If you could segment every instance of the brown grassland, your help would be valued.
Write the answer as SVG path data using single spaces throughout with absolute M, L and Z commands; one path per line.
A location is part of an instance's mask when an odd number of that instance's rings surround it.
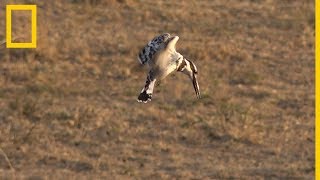
M 36 49 L 6 49 L 4 44 L 0 48 L 0 179 L 22 178 L 33 179 L 160 179 L 300 179 L 314 179 L 314 126 L 314 91 L 314 35 L 314 0 L 197 0 L 174 1 L 114 0 L 0 0 L 0 40 L 5 39 L 5 4 L 38 4 L 38 44 Z M 180 37 L 177 47 L 178 51 L 197 65 L 202 99 L 197 100 L 191 83 L 187 77 L 180 73 L 173 73 L 155 89 L 153 101 L 147 104 L 139 104 L 136 99 L 145 81 L 147 69 L 138 64 L 137 53 L 151 38 L 164 31 Z M 15 12 L 13 14 L 13 37 L 19 37 L 15 42 L 30 41 L 30 13 L 26 11 Z

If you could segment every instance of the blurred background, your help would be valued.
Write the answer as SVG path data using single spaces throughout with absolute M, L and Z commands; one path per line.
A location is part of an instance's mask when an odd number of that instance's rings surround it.
M 0 5 L 0 40 L 5 40 L 5 4 L 37 4 L 38 33 L 37 49 L 6 49 L 4 44 L 0 48 L 0 178 L 61 179 L 80 177 L 87 179 L 107 178 L 112 179 L 178 179 L 275 178 L 301 178 L 312 179 L 314 175 L 314 35 L 314 0 L 204 0 L 166 1 L 126 0 L 58 0 L 52 1 L 30 0 L 1 0 Z M 199 71 L 199 83 L 203 98 L 197 101 L 191 82 L 184 74 L 173 73 L 155 89 L 153 101 L 147 104 L 136 103 L 136 99 L 145 82 L 147 69 L 139 64 L 137 57 L 139 51 L 152 37 L 165 32 L 180 36 L 176 49 L 187 58 L 194 61 Z M 31 12 L 17 11 L 12 13 L 13 23 L 13 38 L 19 37 L 16 42 L 30 41 Z

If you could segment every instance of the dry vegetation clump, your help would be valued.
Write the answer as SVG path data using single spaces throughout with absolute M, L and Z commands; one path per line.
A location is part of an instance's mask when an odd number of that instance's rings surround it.
M 88 179 L 106 178 L 111 179 L 188 179 L 192 178 L 201 179 L 271 179 L 313 179 L 314 173 L 314 1 L 243 0 L 238 2 L 221 0 L 213 1 L 206 0 L 200 1 L 189 0 L 181 2 L 176 1 L 90 0 L 45 1 L 27 0 L 0 1 L 0 40 L 5 39 L 5 4 L 38 4 L 38 47 L 34 49 L 6 49 L 0 46 L 0 178 L 61 179 L 80 177 Z M 197 101 L 188 78 L 178 73 L 172 75 L 156 87 L 153 101 L 147 105 L 137 103 L 136 98 L 145 80 L 146 69 L 139 65 L 136 56 L 141 47 L 152 37 L 163 32 L 179 35 L 180 39 L 176 49 L 197 64 L 201 91 L 203 98 Z M 16 41 L 31 39 L 28 30 L 29 13 L 14 13 L 13 37 L 22 37 Z

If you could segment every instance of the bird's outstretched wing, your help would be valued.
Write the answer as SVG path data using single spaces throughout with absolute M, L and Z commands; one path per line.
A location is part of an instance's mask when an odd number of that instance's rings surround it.
M 158 36 L 157 36 L 150 41 L 149 42 L 146 46 L 144 46 L 140 52 L 139 51 L 138 58 L 139 62 L 143 65 L 153 58 L 153 57 L 157 51 L 158 51 L 166 46 L 166 41 L 170 38 L 170 34 L 168 33 L 164 33 L 166 34 L 162 34 Z

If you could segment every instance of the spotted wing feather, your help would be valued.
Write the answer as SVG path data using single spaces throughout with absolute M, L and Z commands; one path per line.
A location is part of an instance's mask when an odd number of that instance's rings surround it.
M 164 34 L 160 34 L 162 35 L 157 36 L 150 41 L 149 42 L 145 47 L 144 46 L 140 52 L 139 51 L 138 58 L 139 62 L 143 65 L 148 62 L 148 61 L 152 59 L 156 52 L 165 46 L 166 42 L 170 37 L 170 34 L 166 33 Z

